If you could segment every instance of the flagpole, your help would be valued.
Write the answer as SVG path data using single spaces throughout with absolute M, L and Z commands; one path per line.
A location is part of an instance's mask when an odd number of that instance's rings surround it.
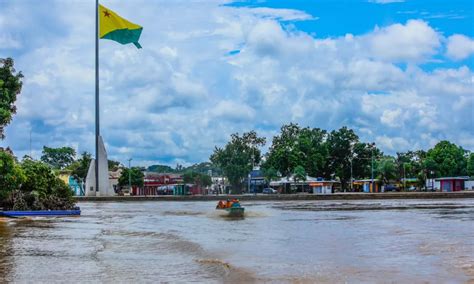
M 95 24 L 96 22 L 95 29 L 95 152 L 96 156 L 95 169 L 95 194 L 97 194 L 99 187 L 99 137 L 100 133 L 99 120 L 99 40 L 99 36 L 98 32 L 99 28 L 98 24 L 99 18 L 99 0 L 96 0 L 95 11 Z

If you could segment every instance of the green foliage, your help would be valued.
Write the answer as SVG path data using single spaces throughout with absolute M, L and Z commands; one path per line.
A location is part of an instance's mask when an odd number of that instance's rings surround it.
M 427 153 L 427 158 L 429 162 L 428 166 L 434 171 L 436 177 L 461 176 L 467 174 L 467 151 L 451 142 L 446 141 L 442 141 L 437 143 L 434 148 L 430 149 Z
M 307 175 L 305 170 L 302 166 L 298 165 L 294 170 L 293 175 L 295 182 L 300 181 L 305 181 Z
M 19 210 L 51 210 L 70 209 L 74 206 L 74 202 L 72 198 L 73 194 L 71 190 L 62 180 L 58 178 L 49 166 L 39 161 L 34 161 L 30 159 L 24 159 L 20 166 L 24 175 L 24 179 L 20 186 L 9 192 L 2 204 L 8 209 Z
M 290 176 L 297 165 L 301 165 L 308 170 L 309 175 L 319 176 L 324 174 L 324 170 L 327 160 L 327 149 L 325 141 L 327 135 L 326 131 L 316 128 L 302 128 L 296 124 L 291 123 L 287 125 L 282 126 L 280 135 L 274 136 L 264 167 L 277 169 L 283 176 Z
M 262 168 L 263 176 L 264 174 L 265 180 L 268 184 L 269 183 L 273 180 L 275 180 L 278 176 L 278 172 L 275 168 L 271 167 L 269 168 Z
M 188 167 L 182 168 L 181 172 L 189 172 L 187 171 L 197 172 L 203 174 L 209 174 L 209 171 L 211 171 L 213 176 L 218 175 L 222 175 L 222 173 L 221 169 L 217 167 L 217 166 L 210 162 L 201 162 L 203 163 L 198 163 L 190 166 Z
M 13 156 L 9 153 L 0 150 L 0 203 L 5 200 L 12 191 L 19 189 L 21 185 L 27 179 L 22 169 L 16 163 Z
M 144 183 L 144 175 L 140 168 L 138 167 L 132 167 L 131 171 L 129 168 L 124 168 L 118 181 L 119 186 L 124 187 L 128 187 L 129 183 L 129 178 L 130 176 L 131 185 L 134 186 L 143 187 Z
M 216 147 L 213 154 L 211 155 L 210 160 L 221 169 L 234 189 L 235 193 L 240 193 L 242 189 L 242 183 L 244 179 L 252 169 L 253 164 L 259 164 L 261 157 L 261 153 L 259 147 L 265 145 L 265 138 L 258 137 L 255 131 L 245 133 L 241 136 L 236 133 L 231 135 L 231 141 L 227 143 L 224 148 L 220 148 Z
M 386 156 L 376 162 L 376 170 L 377 178 L 381 180 L 383 184 L 388 184 L 391 180 L 396 178 L 397 177 L 397 173 L 396 164 L 394 158 L 389 156 Z
M 77 181 L 85 181 L 90 164 L 92 159 L 92 155 L 91 154 L 87 152 L 83 152 L 78 160 L 74 161 L 69 167 L 68 165 L 68 169 L 71 170 L 71 176 Z
M 204 187 L 209 186 L 212 184 L 212 180 L 210 176 L 206 174 L 196 172 L 188 171 L 183 174 L 183 179 L 184 183 L 189 183 L 194 184 L 199 187 Z
M 9 58 L 4 59 L 0 58 L 0 139 L 4 139 L 4 127 L 8 125 L 11 121 L 14 113 L 15 115 L 16 111 L 15 103 L 18 95 L 20 94 L 22 85 L 22 81 L 23 76 L 21 72 L 16 73 L 16 71 L 14 68 L 14 63 L 13 59 Z
M 293 177 L 295 184 L 299 181 L 306 181 L 306 178 L 307 174 L 303 166 L 297 165 L 299 166 L 296 166 L 293 173 Z M 303 186 L 301 186 L 301 191 L 303 191 Z
M 108 160 L 108 170 L 111 171 L 117 171 L 120 167 L 120 162 L 112 160 Z
M 156 172 L 161 173 L 174 173 L 175 171 L 174 169 L 169 166 L 165 165 L 153 165 L 148 167 L 148 171 Z
M 467 175 L 472 176 L 474 176 L 474 153 L 470 153 L 470 154 L 467 159 L 467 169 L 466 171 Z
M 330 174 L 339 177 L 343 189 L 345 190 L 350 179 L 351 165 L 351 160 L 352 158 L 353 170 L 353 177 L 358 178 L 371 176 L 372 164 L 372 159 L 375 159 L 382 154 L 380 150 L 375 147 L 375 144 L 360 143 L 359 138 L 354 132 L 353 130 L 343 126 L 341 129 L 332 131 L 329 135 L 327 141 L 329 153 L 328 164 L 326 178 L 330 178 Z
M 357 142 L 354 144 L 352 161 L 353 166 L 353 178 L 358 179 L 370 178 L 372 175 L 372 159 L 375 163 L 378 157 L 382 156 L 382 152 L 372 143 L 367 143 Z
M 73 163 L 76 153 L 74 149 L 70 147 L 50 148 L 44 145 L 42 153 L 41 160 L 55 169 L 63 169 Z

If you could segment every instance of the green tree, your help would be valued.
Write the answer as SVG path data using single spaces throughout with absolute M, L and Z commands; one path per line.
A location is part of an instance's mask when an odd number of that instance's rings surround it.
M 68 168 L 71 172 L 71 176 L 75 179 L 80 182 L 85 181 L 92 158 L 91 154 L 87 152 L 83 152 L 80 158 L 73 162 Z
M 242 184 L 244 179 L 252 169 L 254 164 L 259 164 L 261 157 L 261 153 L 259 147 L 265 145 L 265 138 L 258 137 L 255 131 L 249 131 L 251 132 L 243 133 L 241 137 L 236 133 L 231 135 L 231 141 L 226 144 L 225 147 L 221 148 L 216 147 L 213 154 L 211 155 L 210 160 L 221 169 L 229 181 L 233 188 L 234 193 L 242 193 Z
M 355 142 L 353 147 L 352 160 L 353 174 L 353 178 L 360 179 L 371 178 L 372 174 L 372 159 L 374 162 L 374 168 L 375 166 L 375 162 L 378 157 L 382 156 L 382 152 L 372 143 Z
M 262 168 L 262 171 L 266 182 L 269 184 L 270 182 L 278 177 L 278 172 L 275 168 L 271 167 L 269 168 Z
M 458 176 L 467 174 L 467 151 L 460 147 L 455 144 L 448 141 L 442 141 L 437 143 L 434 148 L 428 150 L 427 154 L 427 158 L 434 163 L 433 167 L 435 172 L 435 176 L 439 177 Z
M 333 130 L 329 135 L 327 141 L 329 155 L 325 178 L 331 178 L 332 174 L 340 179 L 343 190 L 346 190 L 351 174 L 351 160 L 352 162 L 352 167 L 353 177 L 365 175 L 371 176 L 372 162 L 372 158 L 375 160 L 382 153 L 376 148 L 374 143 L 370 144 L 362 143 L 359 142 L 359 138 L 351 128 L 343 127 L 338 130 Z
M 295 183 L 295 187 L 298 181 L 306 181 L 306 178 L 307 174 L 303 166 L 297 165 L 299 166 L 296 166 L 293 173 L 293 178 Z M 303 186 L 302 184 L 301 191 L 302 193 L 303 191 Z
M 381 180 L 383 184 L 388 184 L 391 180 L 396 178 L 397 177 L 397 173 L 396 164 L 393 157 L 386 156 L 376 162 L 376 168 L 377 178 Z
M 326 131 L 318 128 L 302 128 L 296 124 L 291 123 L 282 127 L 280 134 L 274 137 L 264 166 L 266 168 L 273 168 L 277 170 L 284 176 L 290 176 L 297 165 L 301 165 L 306 168 L 309 174 L 315 176 L 319 176 L 324 175 L 324 170 L 328 154 L 328 150 L 325 141 L 327 135 Z
M 21 184 L 21 189 L 27 208 L 39 210 L 46 210 L 71 209 L 74 205 L 74 201 L 72 198 L 73 192 L 53 171 L 48 165 L 40 161 L 36 161 L 29 159 L 22 160 L 21 166 L 27 178 L 25 182 Z
M 16 71 L 14 68 L 14 63 L 13 59 L 9 58 L 4 59 L 0 57 L 0 140 L 5 138 L 4 132 L 4 128 L 11 122 L 13 116 L 16 112 L 16 108 L 15 103 L 18 95 L 20 94 L 22 86 L 22 80 L 23 76 L 21 72 L 16 73 Z
M 117 171 L 120 167 L 120 162 L 112 160 L 108 160 L 108 170 L 111 171 Z
M 128 187 L 129 183 L 129 174 L 130 172 L 130 176 L 131 184 L 132 186 L 143 187 L 144 183 L 144 175 L 140 168 L 138 167 L 132 167 L 131 171 L 129 168 L 124 168 L 118 181 L 119 186 L 124 187 Z
M 16 164 L 14 157 L 9 153 L 4 151 L 0 151 L 0 206 L 2 202 L 3 203 L 11 192 L 19 189 L 22 183 L 26 181 L 26 177 L 20 166 Z
M 74 149 L 70 147 L 51 148 L 44 145 L 42 153 L 41 160 L 55 169 L 63 169 L 73 163 L 76 153 Z
M 467 175 L 472 176 L 474 176 L 474 153 L 470 153 L 467 159 L 467 166 L 466 171 Z
M 210 186 L 212 183 L 211 177 L 209 175 L 197 172 L 188 171 L 183 174 L 183 179 L 184 183 L 190 183 L 195 185 L 200 188 Z

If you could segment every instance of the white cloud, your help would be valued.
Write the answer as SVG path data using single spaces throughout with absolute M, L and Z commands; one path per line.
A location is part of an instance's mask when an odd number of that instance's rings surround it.
M 387 27 L 380 28 L 376 28 L 373 33 L 366 36 L 372 53 L 376 58 L 397 62 L 402 61 L 409 61 L 420 62 L 425 60 L 437 53 L 437 50 L 440 46 L 440 35 L 424 21 L 418 20 L 409 20 L 405 25 L 401 24 L 394 24 Z
M 355 129 L 364 141 L 375 141 L 385 151 L 391 152 L 430 147 L 438 139 L 449 139 L 466 147 L 472 145 L 472 116 L 472 70 L 466 67 L 425 71 L 416 65 L 431 59 L 440 49 L 442 38 L 428 23 L 416 20 L 378 28 L 366 34 L 348 34 L 344 36 L 328 38 L 313 37 L 294 28 L 284 29 L 279 21 L 315 19 L 305 13 L 293 10 L 260 8 L 237 8 L 224 5 L 224 1 L 159 1 L 145 9 L 135 9 L 148 1 L 142 0 L 133 3 L 109 0 L 106 5 L 144 26 L 141 42 L 143 50 L 104 40 L 100 42 L 101 129 L 110 158 L 125 161 L 130 157 L 137 163 L 163 162 L 168 164 L 201 162 L 207 159 L 216 145 L 221 146 L 226 143 L 231 133 L 255 130 L 270 141 L 282 124 L 292 122 L 331 130 L 346 125 Z M 33 152 L 37 154 L 43 145 L 55 146 L 74 145 L 81 151 L 94 149 L 94 84 L 93 17 L 88 17 L 91 5 L 81 1 L 52 1 L 46 10 L 38 7 L 39 13 L 13 5 L 0 12 L 0 20 L 8 10 L 8 17 L 28 13 L 26 22 L 3 23 L 18 31 L 19 39 L 29 38 L 28 49 L 16 55 L 16 67 L 25 74 L 25 85 L 18 101 L 18 113 L 7 130 L 7 138 L 3 143 L 11 145 L 18 156 L 29 153 L 29 129 L 33 127 Z M 59 8 L 75 12 L 67 16 L 56 13 Z M 50 26 L 64 28 L 55 33 L 46 32 Z M 408 62 L 406 69 L 399 68 L 398 62 Z M 20 5 L 28 4 L 27 0 L 16 2 Z M 240 50 L 232 56 L 228 53 L 234 50 Z
M 448 38 L 446 55 L 450 58 L 456 60 L 462 60 L 467 58 L 474 54 L 474 40 L 466 36 L 458 34 L 454 34 Z

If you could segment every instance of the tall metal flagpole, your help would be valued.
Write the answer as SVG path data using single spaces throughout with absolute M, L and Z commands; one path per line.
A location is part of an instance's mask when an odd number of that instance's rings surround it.
M 99 0 L 96 0 L 95 11 L 96 22 L 95 29 L 95 124 L 95 151 L 96 155 L 95 170 L 95 189 L 97 194 L 99 187 L 99 137 L 100 133 L 99 122 Z

